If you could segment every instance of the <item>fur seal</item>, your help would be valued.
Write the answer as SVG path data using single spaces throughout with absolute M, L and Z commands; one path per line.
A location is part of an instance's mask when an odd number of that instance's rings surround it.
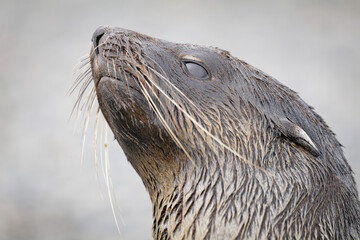
M 100 27 L 95 32 L 92 39 L 93 45 L 90 56 L 91 71 L 100 108 L 117 140 L 148 191 L 153 205 L 153 239 L 360 239 L 360 207 L 357 190 L 352 171 L 345 158 L 340 144 L 322 118 L 294 92 L 273 78 L 243 61 L 231 56 L 229 52 L 216 48 L 174 43 L 150 37 L 130 30 Z

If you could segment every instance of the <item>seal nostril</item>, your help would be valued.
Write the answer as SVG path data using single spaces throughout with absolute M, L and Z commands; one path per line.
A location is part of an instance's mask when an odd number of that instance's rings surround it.
M 94 50 L 96 54 L 99 54 L 99 52 L 98 48 L 99 42 L 101 38 L 105 33 L 105 28 L 103 27 L 98 27 L 100 28 L 96 29 L 92 37 L 91 41 L 93 42 Z

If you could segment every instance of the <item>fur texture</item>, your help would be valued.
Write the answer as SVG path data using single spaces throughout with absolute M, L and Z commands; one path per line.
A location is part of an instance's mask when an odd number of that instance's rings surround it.
M 94 35 L 94 46 L 90 55 L 92 73 L 101 110 L 128 159 L 143 181 L 149 193 L 153 206 L 153 239 L 360 239 L 360 210 L 357 190 L 352 171 L 343 154 L 341 145 L 321 117 L 294 92 L 273 78 L 222 50 L 187 44 L 177 44 L 149 37 L 132 31 L 121 29 L 100 28 Z M 211 77 L 207 80 L 196 79 L 185 71 L 184 60 L 198 63 L 205 67 Z

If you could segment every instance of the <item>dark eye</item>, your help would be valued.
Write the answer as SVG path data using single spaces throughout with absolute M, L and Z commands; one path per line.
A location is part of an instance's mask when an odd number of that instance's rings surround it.
M 197 63 L 188 61 L 184 61 L 184 64 L 188 74 L 196 78 L 201 79 L 209 79 L 210 77 L 210 76 L 207 70 L 201 65 Z

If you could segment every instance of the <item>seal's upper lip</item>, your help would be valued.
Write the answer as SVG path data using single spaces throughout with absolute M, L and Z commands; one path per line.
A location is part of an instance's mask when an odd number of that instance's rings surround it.
M 115 81 L 119 81 L 119 79 L 118 78 L 111 75 L 111 74 L 112 73 L 105 69 L 109 69 L 108 68 L 103 66 L 105 61 L 100 57 L 98 56 L 100 55 L 92 54 L 96 56 L 91 56 L 91 61 L 90 59 L 91 64 L 91 68 L 94 84 L 96 89 L 101 81 L 104 79 L 110 79 Z
M 91 70 L 95 86 L 96 88 L 102 76 L 101 69 L 102 68 L 98 65 L 101 64 L 98 62 L 102 60 L 100 58 L 99 60 L 99 55 L 94 52 L 94 47 L 92 47 L 91 50 L 90 56 L 90 60 Z

